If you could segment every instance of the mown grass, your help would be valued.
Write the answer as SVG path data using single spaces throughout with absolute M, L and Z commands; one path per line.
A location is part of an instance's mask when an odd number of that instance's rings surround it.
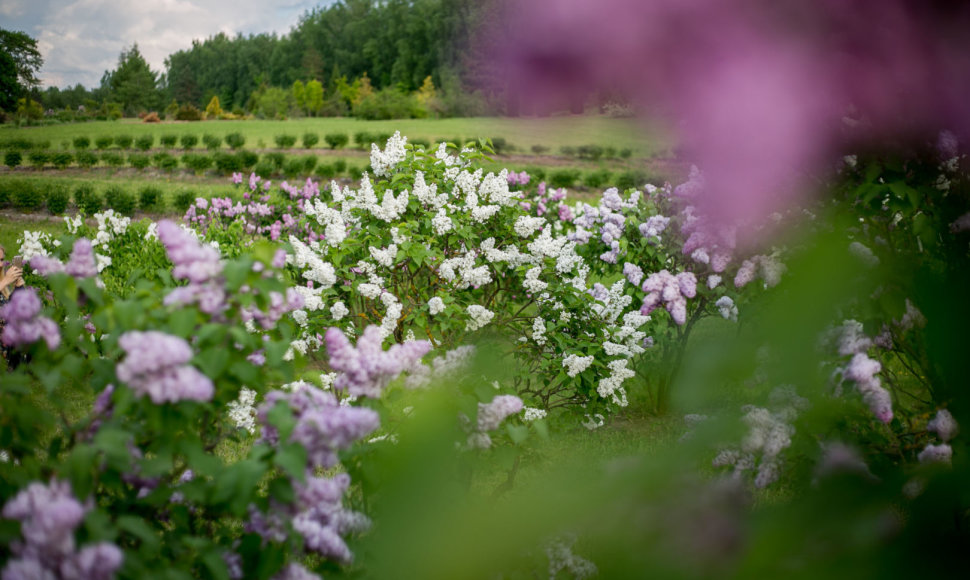
M 668 152 L 673 144 L 671 134 L 658 123 L 633 122 L 629 119 L 615 119 L 599 116 L 565 116 L 544 118 L 493 118 L 423 119 L 368 121 L 349 118 L 309 118 L 280 121 L 270 120 L 171 122 L 147 124 L 135 119 L 66 124 L 21 128 L 6 126 L 0 128 L 0 143 L 13 138 L 26 138 L 35 141 L 49 141 L 52 147 L 70 149 L 74 137 L 87 136 L 93 141 L 99 137 L 129 134 L 135 138 L 148 134 L 158 137 L 165 134 L 217 135 L 223 137 L 229 133 L 238 132 L 246 136 L 246 149 L 276 148 L 274 140 L 277 135 L 289 134 L 299 138 L 306 132 L 317 132 L 321 137 L 328 133 L 344 133 L 352 137 L 357 133 L 388 134 L 398 131 L 411 139 L 438 140 L 493 138 L 501 137 L 516 148 L 516 154 L 531 155 L 534 144 L 546 147 L 555 156 L 563 146 L 598 145 L 632 149 L 636 156 L 648 157 Z M 327 148 L 322 139 L 317 148 Z

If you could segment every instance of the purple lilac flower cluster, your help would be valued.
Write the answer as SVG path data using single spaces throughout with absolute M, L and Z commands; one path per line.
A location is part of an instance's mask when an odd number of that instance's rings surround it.
M 263 329 L 268 330 L 274 328 L 279 319 L 284 315 L 290 312 L 303 308 L 305 304 L 303 295 L 293 288 L 288 288 L 285 296 L 278 292 L 270 292 L 269 296 L 270 302 L 269 308 L 264 312 L 255 307 L 247 308 L 242 311 L 241 316 L 244 322 L 252 320 L 259 324 Z
M 74 244 L 70 258 L 66 264 L 50 256 L 36 255 L 30 261 L 31 268 L 38 274 L 46 277 L 53 273 L 64 272 L 75 278 L 92 278 L 98 275 L 97 265 L 91 241 L 85 238 L 80 238 Z
M 380 397 L 384 388 L 401 373 L 414 368 L 431 348 L 430 342 L 424 340 L 412 341 L 394 345 L 385 352 L 382 347 L 383 341 L 379 327 L 372 325 L 366 328 L 358 340 L 355 348 L 339 328 L 329 328 L 325 336 L 330 365 L 338 374 L 334 384 L 334 388 L 347 391 L 352 396 Z
M 147 395 L 157 404 L 187 400 L 210 401 L 214 393 L 214 386 L 210 379 L 188 363 L 193 355 L 191 348 L 182 338 L 157 331 L 129 331 L 120 336 L 119 343 L 126 353 L 126 359 L 117 365 L 116 372 L 118 379 L 126 383 L 139 395 Z
M 875 375 L 881 371 L 881 364 L 877 361 L 868 357 L 865 352 L 855 353 L 843 372 L 843 376 L 847 379 L 854 381 L 858 390 L 874 415 L 884 423 L 889 423 L 893 416 L 891 394 L 881 386 L 880 379 Z
M 122 563 L 123 556 L 121 550 L 113 544 L 105 542 L 90 545 L 78 550 L 74 538 L 76 528 L 80 525 L 87 510 L 73 495 L 70 486 L 67 482 L 52 480 L 48 486 L 35 481 L 5 504 L 2 513 L 4 518 L 20 521 L 23 540 L 11 543 L 12 558 L 8 561 L 2 572 L 3 579 L 61 578 L 69 580 L 107 580 L 112 578 Z
M 922 463 L 940 463 L 951 464 L 953 450 L 949 444 L 950 440 L 958 434 L 959 427 L 956 421 L 948 410 L 942 408 L 927 425 L 927 431 L 936 434 L 943 442 L 939 444 L 929 444 L 918 454 L 918 460 Z
M 675 322 L 679 325 L 685 324 L 687 299 L 696 297 L 696 278 L 692 272 L 683 272 L 675 276 L 666 270 L 661 271 L 650 275 L 643 283 L 642 290 L 647 293 L 643 300 L 641 314 L 648 315 L 662 303 L 668 311 Z
M 522 401 L 519 397 L 511 395 L 498 395 L 489 404 L 479 403 L 478 407 L 477 422 L 474 429 L 468 437 L 467 446 L 472 449 L 486 449 L 492 446 L 492 442 L 488 432 L 497 429 L 502 422 L 508 417 L 521 412 L 524 406 Z M 462 415 L 463 420 L 468 423 L 467 419 Z
M 598 234 L 599 239 L 610 248 L 599 256 L 600 260 L 612 264 L 616 264 L 620 255 L 620 241 L 623 237 L 626 220 L 625 211 L 635 208 L 639 202 L 640 192 L 632 193 L 628 200 L 623 200 L 616 188 L 610 188 L 603 192 L 599 206 L 595 207 L 584 203 L 578 210 L 578 216 L 573 219 L 575 230 L 568 235 L 568 240 L 583 244 L 588 243 L 594 234 Z
M 526 186 L 530 181 L 530 177 L 528 173 L 524 171 L 517 173 L 512 171 L 507 174 L 507 180 L 509 185 L 519 185 Z M 541 184 L 544 185 L 544 182 Z
M 536 215 L 542 217 L 551 211 L 555 211 L 554 217 L 558 217 L 560 221 L 567 222 L 572 221 L 573 217 L 572 208 L 567 204 L 563 202 L 567 195 L 566 189 L 549 188 L 545 182 L 540 182 L 537 187 L 536 193 L 525 201 L 521 202 L 521 207 L 527 211 L 531 211 L 534 205 Z M 513 173 L 509 173 L 509 178 L 511 181 Z M 524 183 L 520 182 L 523 186 L 528 180 Z
M 371 409 L 340 405 L 335 395 L 308 385 L 303 385 L 292 393 L 276 390 L 270 392 L 257 410 L 257 420 L 262 427 L 260 440 L 272 444 L 279 444 L 279 431 L 268 421 L 269 413 L 279 402 L 285 402 L 293 412 L 296 423 L 290 438 L 291 442 L 302 444 L 307 451 L 310 467 L 331 468 L 338 463 L 337 451 L 348 448 L 351 444 L 378 428 L 379 416 Z
M 220 312 L 225 308 L 226 296 L 220 277 L 223 268 L 218 250 L 202 245 L 191 233 L 182 229 L 172 221 L 164 220 L 158 223 L 158 235 L 166 249 L 166 253 L 173 264 L 173 277 L 180 280 L 187 280 L 190 284 L 175 289 L 166 296 L 164 301 L 165 305 L 197 303 L 202 312 L 213 314 Z
M 34 343 L 43 338 L 50 350 L 54 350 L 59 346 L 61 339 L 58 326 L 52 319 L 40 315 L 42 305 L 35 288 L 23 288 L 13 293 L 7 304 L 0 308 L 0 316 L 5 320 L 6 324 L 0 339 L 6 346 L 22 346 Z

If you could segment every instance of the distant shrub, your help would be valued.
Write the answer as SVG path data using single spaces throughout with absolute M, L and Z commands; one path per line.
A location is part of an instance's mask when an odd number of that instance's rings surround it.
M 197 196 L 194 191 L 184 191 L 177 193 L 173 201 L 173 205 L 178 212 L 184 214 L 193 203 L 194 203 Z
M 74 191 L 74 202 L 79 211 L 87 215 L 92 215 L 102 210 L 102 198 L 90 184 L 82 183 Z
M 369 149 L 373 141 L 375 141 L 375 137 L 371 133 L 362 131 L 354 134 L 354 140 L 355 146 L 359 149 Z
M 140 136 L 135 140 L 134 144 L 136 148 L 142 151 L 147 151 L 153 147 L 154 145 L 155 138 L 153 134 L 145 134 Z
M 243 167 L 241 159 L 239 155 L 233 153 L 223 152 L 218 152 L 214 154 L 214 164 L 217 170 L 218 171 L 223 174 L 229 174 L 242 171 L 244 167 Z
M 630 170 L 622 173 L 617 176 L 615 182 L 616 187 L 622 190 L 633 188 L 640 189 L 647 183 L 650 178 L 649 174 L 641 170 Z
M 171 171 L 177 169 L 179 163 L 178 158 L 166 152 L 159 152 L 154 155 L 152 159 L 154 166 L 162 170 Z
M 78 136 L 73 139 L 73 144 L 74 148 L 79 149 L 85 149 L 89 148 L 91 144 L 91 139 L 87 136 Z
M 181 157 L 181 161 L 183 165 L 198 174 L 203 173 L 213 165 L 213 158 L 206 154 L 186 154 Z
M 194 134 L 183 134 L 180 139 L 180 143 L 183 149 L 187 149 L 186 150 L 194 148 L 199 142 L 199 137 Z
M 530 175 L 532 181 L 536 183 L 541 182 L 546 176 L 546 172 L 543 168 L 539 167 L 528 167 L 524 170 Z
M 560 154 L 567 156 L 572 157 L 576 156 L 577 152 L 576 148 L 571 146 L 564 146 L 560 147 Z
M 45 189 L 30 181 L 22 181 L 12 190 L 11 200 L 14 208 L 20 211 L 37 211 L 42 208 L 45 202 Z
M 309 149 L 312 148 L 318 144 L 320 140 L 319 134 L 314 132 L 305 132 L 302 137 L 302 142 L 303 148 Z
M 412 95 L 393 88 L 385 88 L 366 97 L 354 107 L 353 113 L 355 117 L 370 120 L 381 120 L 414 118 L 420 115 L 419 108 L 417 101 Z
M 276 173 L 277 169 L 273 163 L 265 159 L 257 163 L 253 169 L 253 172 L 262 177 L 267 177 L 272 175 Z
M 624 148 L 619 151 L 619 157 L 622 159 L 629 159 L 632 155 L 633 152 L 631 148 Z
M 61 186 L 56 186 L 48 189 L 46 202 L 48 212 L 52 215 L 58 215 L 62 214 L 66 211 L 70 198 L 69 194 L 65 187 Z
M 507 141 L 504 137 L 494 137 L 490 139 L 492 144 L 492 148 L 495 153 L 499 155 L 503 155 L 508 152 L 512 149 Z
M 238 132 L 228 133 L 225 137 L 225 142 L 231 149 L 236 150 L 241 148 L 245 145 L 246 141 L 246 137 L 242 133 Z
M 161 146 L 169 148 L 174 148 L 178 142 L 179 138 L 177 135 L 171 134 L 165 134 L 160 137 L 159 141 Z
M 179 108 L 175 115 L 176 120 L 187 121 L 198 121 L 202 120 L 203 114 L 198 108 L 190 104 L 182 104 Z
M 131 148 L 134 141 L 133 135 L 124 134 L 114 136 L 114 142 L 118 147 L 122 149 L 126 149 Z
M 48 143 L 42 147 L 38 147 L 38 144 L 33 140 L 22 137 L 15 137 L 5 140 L 2 144 L 2 148 L 12 150 L 26 151 L 38 148 L 44 148 L 49 147 L 50 144 Z
M 148 167 L 151 163 L 151 157 L 145 154 L 139 153 L 133 153 L 128 156 L 128 161 L 131 166 L 136 169 L 142 170 Z
M 419 138 L 415 139 L 409 139 L 408 143 L 413 145 L 417 147 L 420 147 L 427 151 L 431 146 L 431 142 L 426 139 Z
M 202 138 L 203 145 L 209 150 L 213 151 L 220 148 L 222 146 L 223 140 L 222 136 L 208 134 L 204 134 Z
M 50 162 L 50 153 L 46 151 L 32 151 L 28 156 L 31 166 L 38 168 L 43 168 L 46 164 Z
M 605 185 L 609 181 L 611 174 L 608 170 L 604 169 L 599 170 L 586 173 L 583 177 L 583 184 L 588 187 L 593 188 L 599 188 Z
M 94 142 L 97 149 L 102 150 L 107 149 L 111 147 L 114 141 L 113 137 L 109 136 L 101 136 L 96 138 Z
M 548 152 L 549 152 L 550 148 L 546 146 L 537 144 L 538 145 L 532 145 L 531 150 L 534 154 L 539 155 L 543 155 Z
M 339 175 L 339 174 L 344 173 L 347 169 L 347 161 L 343 159 L 337 159 L 332 163 L 335 173 Z
M 583 145 L 576 148 L 576 153 L 579 158 L 594 161 L 599 160 L 603 154 L 603 148 L 598 145 Z
M 129 216 L 133 214 L 136 206 L 136 200 L 134 195 L 125 189 L 116 185 L 108 187 L 105 193 L 105 204 L 109 209 L 113 209 L 114 211 L 123 215 Z
M 321 163 L 316 167 L 315 174 L 317 176 L 324 179 L 329 179 L 335 177 L 338 173 L 335 169 L 334 165 L 329 163 Z
M 602 157 L 606 159 L 613 159 L 617 157 L 617 149 L 613 146 L 606 146 L 603 149 Z
M 143 122 L 148 123 L 157 123 L 162 122 L 157 112 L 152 111 L 148 113 L 142 118 Z
M 580 173 L 577 169 L 560 169 L 560 170 L 553 171 L 549 177 L 549 186 L 556 188 L 570 188 L 574 186 L 579 177 Z
M 349 142 L 349 136 L 345 133 L 329 133 L 324 136 L 324 138 L 330 149 L 339 149 L 345 147 Z
M 119 167 L 125 164 L 125 159 L 123 155 L 119 153 L 115 152 L 103 152 L 100 157 L 102 162 L 106 165 L 112 167 Z
M 98 163 L 98 155 L 92 152 L 84 150 L 76 152 L 75 156 L 75 160 L 78 166 L 84 168 L 88 168 L 92 167 Z
M 243 150 L 236 154 L 240 161 L 241 167 L 248 170 L 254 167 L 259 162 L 259 155 L 253 151 Z
M 285 149 L 292 148 L 295 144 L 297 140 L 295 136 L 287 134 L 283 134 L 281 135 L 277 135 L 274 137 L 274 141 L 279 148 Z
M 350 178 L 354 180 L 360 180 L 365 170 L 364 166 L 348 166 L 347 173 Z
M 155 186 L 148 185 L 141 188 L 138 194 L 138 205 L 141 210 L 146 211 L 157 211 L 162 207 L 164 200 L 162 190 Z
M 272 152 L 264 155 L 263 158 L 266 161 L 270 162 L 276 170 L 281 170 L 285 162 L 286 158 L 284 154 L 279 152 Z
M 13 168 L 21 165 L 23 161 L 23 155 L 20 151 L 14 150 L 7 150 L 4 155 L 4 164 L 9 167 Z
M 319 161 L 318 157 L 314 155 L 306 155 L 301 158 L 304 173 L 308 175 L 312 173 Z

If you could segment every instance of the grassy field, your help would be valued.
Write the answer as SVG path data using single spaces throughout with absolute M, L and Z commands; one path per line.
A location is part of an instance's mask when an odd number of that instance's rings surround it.
M 398 131 L 412 139 L 437 140 L 503 138 L 520 153 L 531 154 L 531 148 L 536 145 L 547 147 L 550 153 L 557 154 L 562 146 L 575 147 L 586 145 L 610 146 L 619 149 L 630 148 L 637 157 L 653 157 L 669 151 L 672 143 L 669 133 L 658 123 L 638 122 L 631 119 L 615 119 L 598 116 L 566 116 L 545 118 L 479 118 L 367 121 L 350 118 L 310 118 L 281 121 L 267 120 L 178 122 L 148 124 L 132 119 L 19 128 L 8 126 L 0 128 L 0 143 L 13 138 L 25 138 L 40 142 L 48 141 L 53 148 L 70 148 L 74 137 L 87 136 L 93 141 L 99 137 L 128 134 L 134 137 L 152 133 L 158 139 L 161 135 L 208 134 L 223 136 L 236 131 L 246 136 L 246 149 L 275 148 L 274 137 L 287 134 L 300 138 L 304 132 L 315 132 L 322 138 L 317 148 L 326 148 L 322 137 L 329 133 L 345 133 L 353 140 L 353 135 L 360 132 L 386 134 Z

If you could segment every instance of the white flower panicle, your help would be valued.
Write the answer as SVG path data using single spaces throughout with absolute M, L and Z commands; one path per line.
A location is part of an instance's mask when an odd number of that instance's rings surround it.
M 371 167 L 375 175 L 381 177 L 389 177 L 392 173 L 394 168 L 405 159 L 406 155 L 405 146 L 407 142 L 407 138 L 402 136 L 398 130 L 387 141 L 384 149 L 382 152 L 375 143 L 371 143 Z
M 567 369 L 567 375 L 570 377 L 575 377 L 587 369 L 594 361 L 594 356 L 585 356 L 585 357 L 574 354 L 571 354 L 564 357 L 562 365 Z
M 487 325 L 494 317 L 494 313 L 491 311 L 480 305 L 469 305 L 466 309 L 469 319 L 466 324 L 465 330 L 470 331 L 475 331 Z

